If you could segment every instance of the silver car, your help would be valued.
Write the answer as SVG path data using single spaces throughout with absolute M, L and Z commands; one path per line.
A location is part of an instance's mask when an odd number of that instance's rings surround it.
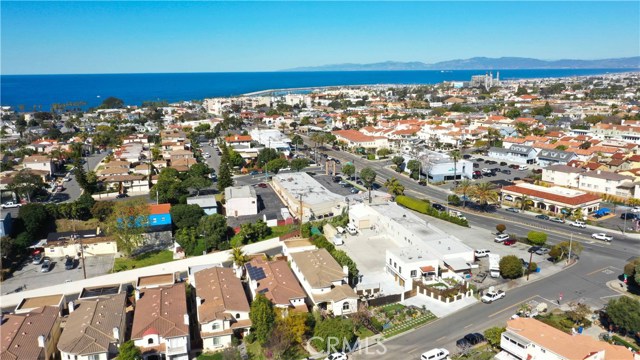
M 52 266 L 51 260 L 47 257 L 45 257 L 41 267 L 41 272 L 44 273 L 49 272 L 51 269 L 51 264 Z

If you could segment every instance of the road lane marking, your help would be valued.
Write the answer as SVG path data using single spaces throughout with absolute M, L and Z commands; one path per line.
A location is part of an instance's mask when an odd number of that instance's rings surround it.
M 616 295 L 612 295 L 600 297 L 602 299 L 610 298 L 615 297 L 623 296 L 623 294 L 614 294 Z
M 488 316 L 490 318 L 495 316 L 503 312 L 511 309 L 512 308 L 521 306 L 521 304 L 526 303 L 527 303 L 537 297 L 538 297 L 538 295 L 534 295 L 518 303 L 503 309 L 492 314 Z
M 447 338 L 448 337 L 444 336 L 436 340 L 438 342 Z
M 609 268 L 609 266 L 607 266 L 600 269 L 596 270 L 595 270 L 591 272 L 586 274 L 585 276 L 589 276 L 596 273 L 603 271 Z
M 466 329 L 474 325 L 472 324 L 470 324 L 464 327 L 464 329 Z

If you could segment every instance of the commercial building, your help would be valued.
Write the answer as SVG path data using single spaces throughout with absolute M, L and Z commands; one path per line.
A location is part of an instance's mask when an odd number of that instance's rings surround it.
M 193 277 L 196 296 L 196 304 L 200 335 L 203 340 L 203 351 L 214 351 L 221 350 L 231 345 L 233 335 L 241 336 L 248 333 L 251 326 L 249 315 L 250 307 L 241 282 L 232 268 L 212 267 L 195 272 Z
M 394 277 L 394 283 L 398 283 L 406 291 L 413 289 L 413 280 L 420 280 L 418 279 L 430 280 L 437 277 L 439 270 L 439 260 L 431 253 L 425 249 L 418 246 L 409 246 L 401 248 L 386 250 L 386 258 L 385 271 Z
M 575 359 L 588 360 L 639 360 L 640 356 L 623 346 L 613 345 L 603 341 L 599 341 L 587 335 L 571 335 L 564 332 L 533 318 L 519 318 L 508 320 L 506 332 L 501 333 L 500 346 L 507 356 L 499 354 L 497 358 L 513 358 L 521 360 L 571 360 Z
M 430 182 L 450 181 L 456 179 L 462 179 L 464 178 L 471 179 L 473 175 L 473 163 L 470 161 L 462 159 L 455 161 L 450 157 L 448 155 L 432 151 L 428 151 L 427 153 L 417 157 L 421 164 L 421 172 L 425 174 Z M 405 158 L 407 164 L 410 158 Z M 405 166 L 405 171 L 409 172 L 409 170 Z
M 272 129 L 252 129 L 249 134 L 251 138 L 264 146 L 282 152 L 287 156 L 289 156 L 291 150 L 290 145 L 291 140 L 288 137 L 278 130 Z
M 282 174 L 277 175 L 272 178 L 272 187 L 288 208 L 291 214 L 299 220 L 301 216 L 303 221 L 307 221 L 311 219 L 317 219 L 341 213 L 346 204 L 344 197 L 331 192 L 305 172 L 294 173 Z
M 313 250 L 290 253 L 289 257 L 292 270 L 305 290 L 314 308 L 332 312 L 337 316 L 357 312 L 357 307 L 358 296 L 355 292 L 348 284 L 348 269 L 346 266 L 342 267 L 337 262 L 329 253 L 326 249 L 315 249 Z
M 233 216 L 234 217 L 250 215 L 256 215 L 258 212 L 258 201 L 255 189 L 248 185 L 244 186 L 234 186 L 225 188 L 225 207 L 227 217 Z
M 189 318 L 185 287 L 185 283 L 173 284 L 174 274 L 164 274 L 139 278 L 136 293 L 136 304 L 131 334 L 131 339 L 136 346 L 140 348 L 144 359 L 157 359 L 188 360 L 190 347 Z
M 376 149 L 385 148 L 389 148 L 389 142 L 387 138 L 382 136 L 372 136 L 366 135 L 356 130 L 339 130 L 331 132 L 336 136 L 336 140 L 346 143 L 348 147 L 353 148 Z
M 33 309 L 29 312 L 18 314 L 11 314 L 3 315 L 0 325 L 0 334 L 2 334 L 0 341 L 0 357 L 4 360 L 31 360 L 35 359 L 42 360 L 53 360 L 59 358 L 57 352 L 56 345 L 61 333 L 61 319 L 58 308 L 54 306 L 46 306 Z
M 533 207 L 545 211 L 555 214 L 561 214 L 564 208 L 572 212 L 579 210 L 585 215 L 598 210 L 601 200 L 600 196 L 582 191 L 555 186 L 551 187 L 546 187 L 525 183 L 503 187 L 501 191 L 502 200 L 515 203 L 519 202 L 525 199 L 533 202 Z
M 93 256 L 98 255 L 105 255 L 116 254 L 118 251 L 116 240 L 106 236 L 101 231 L 99 227 L 95 230 L 80 230 L 76 231 L 55 233 L 49 233 L 44 246 L 46 256 L 55 257 L 63 257 L 67 256 L 76 258 Z

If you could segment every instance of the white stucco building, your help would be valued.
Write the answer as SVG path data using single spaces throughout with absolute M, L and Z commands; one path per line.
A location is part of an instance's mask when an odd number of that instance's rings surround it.
M 229 217 L 235 217 L 249 215 L 254 215 L 258 213 L 258 201 L 255 189 L 248 185 L 243 186 L 234 186 L 225 188 L 225 203 L 226 215 Z

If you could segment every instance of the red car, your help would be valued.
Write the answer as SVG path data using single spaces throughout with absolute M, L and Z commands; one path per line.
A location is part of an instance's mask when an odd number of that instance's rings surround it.
M 509 246 L 514 245 L 517 241 L 518 240 L 512 239 L 508 239 L 503 242 L 504 245 Z
M 262 188 L 266 188 L 268 187 L 266 183 L 260 183 L 259 182 L 258 187 Z

